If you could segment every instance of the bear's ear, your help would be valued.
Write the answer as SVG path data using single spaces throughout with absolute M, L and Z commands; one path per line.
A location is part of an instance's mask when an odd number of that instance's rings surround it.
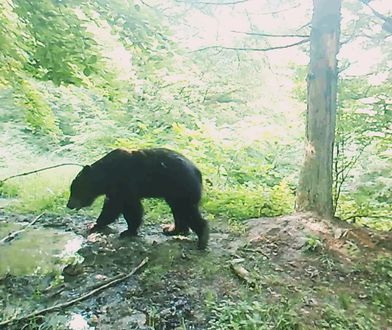
M 82 170 L 78 173 L 75 179 L 78 178 L 80 178 L 89 173 L 91 169 L 91 166 L 90 165 L 86 165 L 84 166 L 83 166 Z
M 90 171 L 91 167 L 90 165 L 85 165 L 83 168 L 83 172 L 87 172 Z

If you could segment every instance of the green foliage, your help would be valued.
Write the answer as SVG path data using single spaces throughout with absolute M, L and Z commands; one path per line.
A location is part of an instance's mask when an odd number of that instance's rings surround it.
M 293 96 L 297 99 L 302 102 L 306 102 L 307 97 L 306 90 L 306 82 L 307 68 L 308 67 L 304 66 L 293 65 L 292 67 L 293 75 L 293 81 L 294 85 L 292 90 Z
M 323 309 L 322 320 L 319 322 L 317 322 L 319 327 L 325 329 L 345 329 L 352 330 L 356 329 L 363 330 L 374 328 L 374 322 L 364 310 L 356 310 L 353 314 L 355 315 L 348 315 L 343 311 L 338 309 L 333 306 L 327 306 Z
M 237 301 L 227 300 L 223 300 L 218 303 L 214 301 L 206 303 L 210 310 L 211 316 L 209 329 L 231 329 L 235 330 L 246 329 L 252 330 L 271 329 L 299 329 L 298 321 L 296 316 L 295 303 L 284 299 L 279 302 L 269 303 L 265 301 L 249 301 L 241 300 Z
M 164 201 L 157 199 L 146 199 L 142 201 L 145 212 L 144 217 L 144 218 L 146 222 L 161 223 L 166 223 L 172 221 L 172 215 L 171 211 L 169 207 Z
M 385 311 L 392 309 L 392 259 L 388 256 L 380 256 L 369 265 L 365 267 L 365 271 L 369 272 L 369 280 L 366 282 L 367 292 L 369 295 L 373 305 L 378 308 Z
M 169 38 L 170 32 L 165 26 L 161 24 L 161 18 L 154 10 L 147 8 L 140 9 L 140 5 L 135 3 L 135 1 L 105 0 L 92 0 L 84 3 L 83 8 L 87 15 L 93 15 L 95 11 L 104 19 L 105 19 L 110 26 L 112 34 L 119 35 L 119 39 L 125 46 L 131 50 L 135 58 L 135 64 L 141 67 L 141 74 L 140 78 L 144 79 L 148 77 L 151 73 L 155 73 L 157 70 L 169 68 L 173 55 L 172 48 L 174 44 Z
M 334 177 L 335 202 L 338 213 L 341 217 L 346 218 L 357 215 L 364 216 L 376 216 L 384 214 L 390 214 L 391 208 L 390 203 L 392 183 L 389 179 L 389 174 L 392 169 L 392 164 L 385 149 L 392 141 L 389 132 L 392 119 L 391 113 L 388 109 L 388 90 L 392 87 L 390 82 L 381 85 L 373 86 L 367 80 L 359 78 L 341 79 L 339 94 L 339 110 L 338 114 L 335 144 L 335 154 Z
M 344 143 L 347 150 L 355 146 L 365 146 L 378 139 L 382 139 L 386 137 L 389 126 L 392 120 L 392 116 L 388 108 L 388 94 L 391 84 L 385 84 L 381 86 L 373 86 L 366 80 L 362 78 L 353 78 L 351 79 L 341 79 L 339 87 L 339 106 L 337 126 L 336 143 L 340 145 Z
M 14 13 L 13 9 L 12 2 L 5 1 L 0 4 L 0 70 L 0 79 L 1 85 L 7 85 L 7 82 L 13 78 L 16 72 L 22 69 L 23 65 L 27 60 L 27 55 L 24 49 L 24 42 L 26 37 L 18 24 L 19 22 L 17 15 Z
M 314 235 L 308 235 L 303 247 L 303 250 L 309 252 L 313 252 L 321 250 L 323 245 L 322 242 L 319 237 L 318 237 Z
M 20 93 L 18 99 L 18 103 L 24 106 L 25 110 L 25 120 L 34 133 L 40 132 L 41 133 L 48 134 L 54 137 L 60 132 L 56 124 L 54 115 L 51 109 L 48 104 L 44 101 L 43 97 L 38 90 L 33 88 L 27 81 L 21 81 L 19 87 Z
M 392 259 L 387 257 L 382 256 L 375 260 L 373 264 L 373 268 L 377 273 L 379 276 L 385 280 L 392 279 Z
M 82 73 L 87 77 L 94 73 L 100 72 L 100 57 L 96 47 L 96 42 L 88 32 L 80 19 L 76 14 L 74 8 L 67 6 L 61 2 L 54 2 L 46 0 L 38 0 L 33 2 L 13 0 L 13 11 L 17 15 L 20 22 L 20 27 L 26 31 L 26 37 L 24 41 L 28 55 L 28 60 L 25 64 L 26 70 L 32 73 L 34 77 L 44 80 L 51 80 L 56 86 L 62 83 L 80 85 L 84 79 Z
M 15 212 L 28 213 L 32 212 L 36 213 L 44 211 L 55 213 L 63 213 L 65 210 L 65 206 L 68 196 L 69 185 L 75 173 L 75 169 L 58 168 L 58 169 L 40 173 L 30 177 L 17 178 L 6 182 L 0 187 L 0 195 L 6 197 L 13 197 L 17 199 L 16 203 L 11 203 L 8 207 Z
M 283 182 L 273 188 L 246 188 L 236 187 L 220 190 L 216 190 L 212 188 L 208 189 L 204 200 L 203 207 L 208 213 L 230 219 L 244 220 L 246 219 L 264 216 L 275 216 L 289 213 L 292 209 L 294 204 L 294 196 L 285 183 Z

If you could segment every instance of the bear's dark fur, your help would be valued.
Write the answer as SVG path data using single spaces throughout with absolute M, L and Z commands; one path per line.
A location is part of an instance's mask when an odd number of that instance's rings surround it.
M 201 173 L 193 163 L 182 155 L 169 149 L 157 148 L 153 149 L 144 149 L 130 152 L 122 149 L 113 150 L 90 166 L 85 166 L 71 183 L 71 192 L 67 207 L 71 209 L 79 209 L 91 205 L 98 196 L 106 195 L 102 210 L 92 230 L 98 231 L 115 221 L 122 213 L 129 227 L 121 236 L 136 235 L 142 220 L 143 211 L 141 199 L 152 197 L 163 198 L 169 205 L 173 214 L 175 225 L 163 231 L 168 235 L 187 234 L 190 228 L 198 235 L 198 246 L 201 250 L 206 248 L 209 236 L 209 228 L 207 223 L 202 217 L 199 210 L 199 206 L 202 190 L 202 178 Z

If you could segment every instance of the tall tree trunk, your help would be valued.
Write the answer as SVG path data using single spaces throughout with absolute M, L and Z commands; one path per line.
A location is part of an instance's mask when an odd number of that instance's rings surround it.
M 297 210 L 302 211 L 312 211 L 330 219 L 333 215 L 332 190 L 332 177 L 333 149 L 336 120 L 337 76 L 337 61 L 336 57 L 339 49 L 341 0 L 313 0 L 314 7 L 312 20 L 310 56 L 307 79 L 307 116 L 305 150 L 305 158 L 301 172 L 297 196 Z

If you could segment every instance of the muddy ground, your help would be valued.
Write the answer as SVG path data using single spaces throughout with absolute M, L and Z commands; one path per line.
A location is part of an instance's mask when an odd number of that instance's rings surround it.
M 118 235 L 125 227 L 125 221 L 118 221 L 108 233 L 87 235 L 87 227 L 94 219 L 79 215 L 58 217 L 45 215 L 35 224 L 12 240 L 0 246 L 0 250 L 22 239 L 26 232 L 46 228 L 52 230 L 77 234 L 85 239 L 77 257 L 69 257 L 57 260 L 57 271 L 22 275 L 2 274 L 0 280 L 0 323 L 11 319 L 15 321 L 0 327 L 6 329 L 242 329 L 392 329 L 392 236 L 388 233 L 374 233 L 345 224 L 335 224 L 315 218 L 307 213 L 276 218 L 253 219 L 234 226 L 224 221 L 212 221 L 210 245 L 207 251 L 197 251 L 196 236 L 170 238 L 162 235 L 159 224 L 144 224 L 138 238 L 130 240 L 119 239 Z M 73 305 L 20 321 L 16 319 L 32 312 L 71 300 L 90 292 L 119 274 L 129 274 L 146 256 L 150 260 L 133 276 Z M 35 217 L 1 213 L 1 223 L 27 223 Z

